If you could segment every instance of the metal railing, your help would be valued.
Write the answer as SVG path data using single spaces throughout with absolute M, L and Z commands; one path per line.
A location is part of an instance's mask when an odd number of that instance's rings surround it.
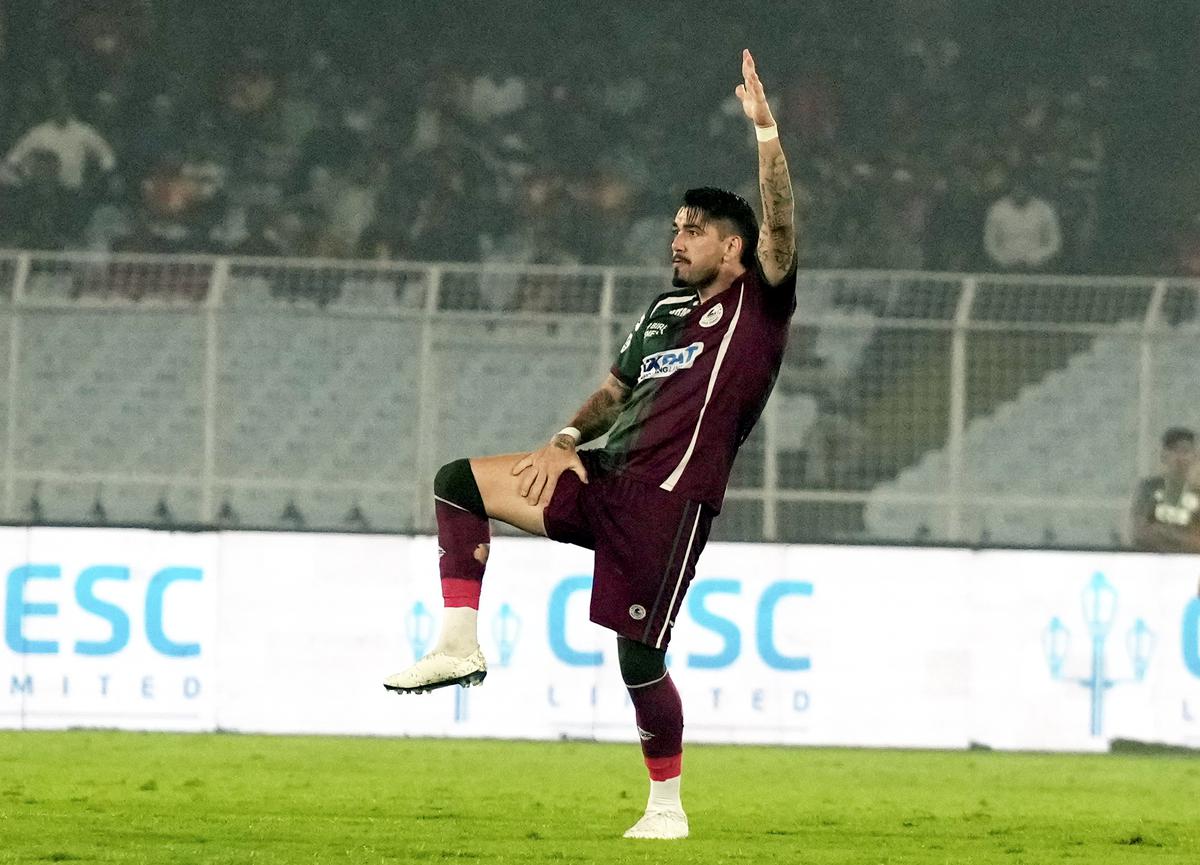
M 667 287 L 665 271 L 640 269 L 0 252 L 0 341 L 6 339 L 2 513 L 8 521 L 239 523 L 246 526 L 431 530 L 430 480 L 439 462 L 461 455 L 529 448 L 567 419 L 605 373 L 619 342 L 652 297 Z M 1200 424 L 1200 409 L 1181 396 L 1200 370 L 1195 283 L 1174 280 L 803 271 L 791 347 L 774 397 L 735 466 L 726 509 L 714 536 L 750 540 L 914 540 L 1103 546 L 1117 543 L 1133 482 L 1154 469 L 1157 437 L 1166 424 Z

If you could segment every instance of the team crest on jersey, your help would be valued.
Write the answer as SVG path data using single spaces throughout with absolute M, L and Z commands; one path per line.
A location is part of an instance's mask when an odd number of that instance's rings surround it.
M 682 369 L 690 368 L 703 349 L 703 343 L 695 342 L 687 346 L 654 353 L 643 357 L 638 382 L 652 378 L 662 378 L 670 376 Z
M 700 318 L 700 325 L 707 328 L 713 326 L 721 320 L 723 313 L 723 307 L 721 303 L 717 303 Z

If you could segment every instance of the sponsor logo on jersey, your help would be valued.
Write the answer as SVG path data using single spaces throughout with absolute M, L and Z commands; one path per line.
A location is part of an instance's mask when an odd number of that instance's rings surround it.
M 654 322 L 647 326 L 644 333 L 644 338 L 649 338 L 663 335 L 667 328 L 667 324 L 660 322 Z
M 651 378 L 661 378 L 670 376 L 682 369 L 690 368 L 703 349 L 703 343 L 695 342 L 687 346 L 654 353 L 643 357 L 638 382 Z
M 723 313 L 723 307 L 721 303 L 718 303 L 704 314 L 700 320 L 700 325 L 707 328 L 713 326 L 721 320 Z
M 690 305 L 671 310 L 669 314 L 679 317 L 685 317 L 691 313 L 692 308 Z

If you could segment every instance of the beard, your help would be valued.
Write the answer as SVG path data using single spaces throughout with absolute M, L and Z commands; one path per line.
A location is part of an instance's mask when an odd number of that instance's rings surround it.
M 705 288 L 714 282 L 719 272 L 718 268 L 712 268 L 706 271 L 697 272 L 686 278 L 680 274 L 679 266 L 674 266 L 671 283 L 672 287 L 687 287 L 699 290 Z

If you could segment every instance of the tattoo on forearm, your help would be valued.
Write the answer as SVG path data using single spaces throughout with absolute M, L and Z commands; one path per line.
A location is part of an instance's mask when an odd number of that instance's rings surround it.
M 762 263 L 784 272 L 789 270 L 795 254 L 795 199 L 785 156 L 781 150 L 776 152 L 760 152 L 759 168 L 760 184 L 763 206 L 763 222 L 758 249 Z
M 581 433 L 581 443 L 597 438 L 608 430 L 616 420 L 622 405 L 609 390 L 602 388 L 590 395 L 571 422 Z
M 780 152 L 773 155 L 767 154 L 760 155 L 760 183 L 764 212 L 764 226 L 771 230 L 792 224 L 794 217 L 794 208 L 793 193 L 784 153 Z

